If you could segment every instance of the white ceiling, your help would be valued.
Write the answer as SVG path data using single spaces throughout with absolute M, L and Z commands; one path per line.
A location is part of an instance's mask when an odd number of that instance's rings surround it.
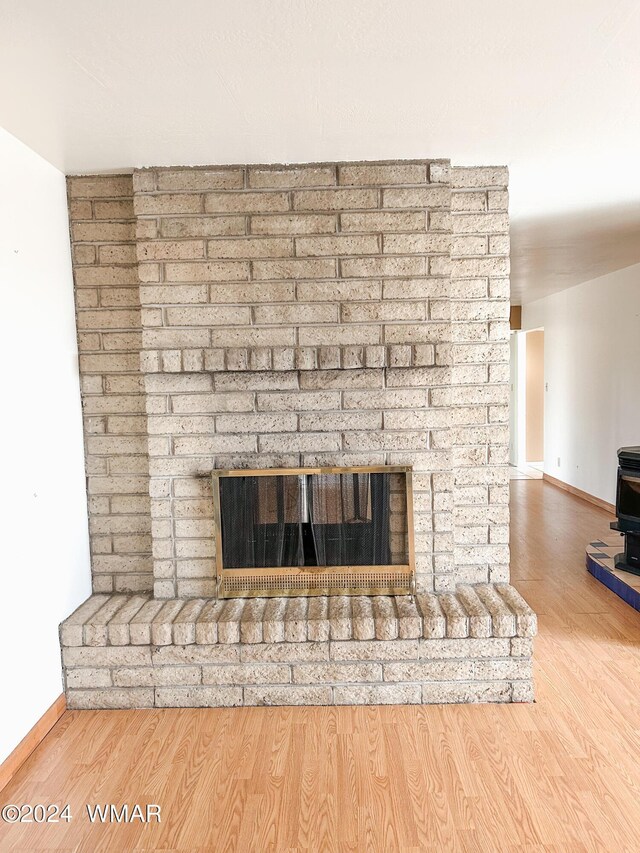
M 640 8 L 638 0 L 203 0 L 0 0 L 0 124 L 66 173 L 121 170 L 141 165 L 157 165 L 449 157 L 457 164 L 509 164 L 511 172 L 513 301 L 525 301 L 640 261 Z

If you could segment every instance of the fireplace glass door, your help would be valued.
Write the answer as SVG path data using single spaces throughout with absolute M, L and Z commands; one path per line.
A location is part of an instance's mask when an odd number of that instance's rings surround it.
M 214 472 L 214 496 L 217 520 L 216 551 L 219 596 L 354 593 L 378 594 L 382 591 L 408 591 L 412 578 L 412 542 L 411 471 L 405 467 L 322 469 L 299 469 Z

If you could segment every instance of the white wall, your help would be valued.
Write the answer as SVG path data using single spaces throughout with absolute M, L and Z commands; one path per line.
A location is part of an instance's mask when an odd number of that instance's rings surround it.
M 510 406 L 509 411 L 510 415 L 509 424 L 510 439 L 509 450 L 509 464 L 514 466 L 518 465 L 519 438 L 518 433 L 519 412 L 518 407 L 518 336 L 517 332 L 512 332 L 510 336 Z
M 2 715 L 0 729 L 0 762 L 5 758 L 62 691 L 58 625 L 90 592 L 90 579 L 80 400 L 65 182 L 63 174 L 0 128 L 0 301 L 2 321 L 0 344 L 2 372 L 0 435 L 2 582 L 0 600 L 0 670 L 2 674 Z
M 548 385 L 545 400 L 545 472 L 565 482 L 611 503 L 615 503 L 616 451 L 622 445 L 640 445 L 640 264 L 595 279 L 523 306 L 523 329 L 545 328 L 545 381 Z

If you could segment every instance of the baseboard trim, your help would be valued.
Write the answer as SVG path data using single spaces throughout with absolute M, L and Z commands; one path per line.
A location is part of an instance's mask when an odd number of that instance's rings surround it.
M 596 506 L 613 515 L 617 514 L 614 505 L 603 500 L 565 482 L 553 477 L 547 473 L 543 473 L 543 479 L 553 485 L 579 498 Z
M 30 730 L 0 766 L 0 791 L 9 783 L 33 751 L 41 742 L 66 711 L 66 700 L 64 694 L 61 694 Z

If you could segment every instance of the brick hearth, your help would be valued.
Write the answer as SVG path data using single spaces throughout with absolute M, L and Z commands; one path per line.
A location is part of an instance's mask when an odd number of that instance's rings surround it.
M 332 597 L 211 600 L 155 600 L 145 595 L 94 595 L 60 626 L 67 697 L 70 708 L 330 704 L 430 703 L 435 702 L 524 701 L 532 700 L 531 647 L 537 618 L 515 589 L 507 584 L 459 586 L 456 594 L 425 594 L 415 597 Z

